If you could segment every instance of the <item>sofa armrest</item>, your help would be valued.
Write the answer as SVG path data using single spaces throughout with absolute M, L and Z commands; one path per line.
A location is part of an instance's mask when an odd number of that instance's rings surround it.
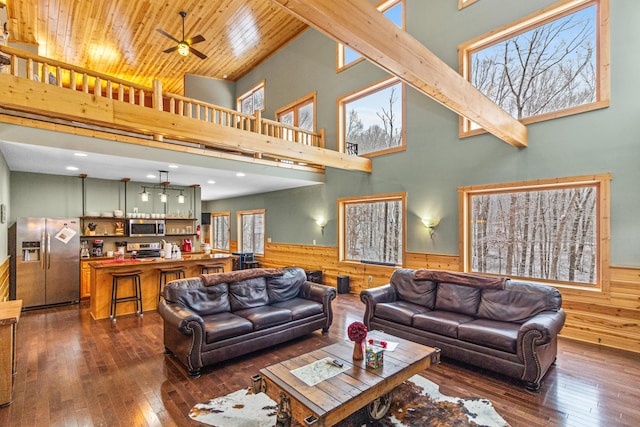
M 549 367 L 554 363 L 557 353 L 555 341 L 565 322 L 566 316 L 565 312 L 561 309 L 558 311 L 547 311 L 540 313 L 523 323 L 519 329 L 517 339 L 517 353 L 524 365 L 524 371 L 522 376 L 522 380 L 526 381 L 534 391 L 538 388 L 541 380 Z
M 322 303 L 323 307 L 323 311 L 327 319 L 324 327 L 323 328 L 323 332 L 328 332 L 333 320 L 332 304 L 330 303 L 337 297 L 336 289 L 332 287 L 307 281 L 300 287 L 299 296 L 302 298 Z
M 328 286 L 307 281 L 301 286 L 299 293 L 300 297 L 311 300 L 323 303 L 323 304 L 332 300 L 336 298 L 336 292 L 335 288 Z
M 158 309 L 166 324 L 171 326 L 186 335 L 192 335 L 193 331 L 193 326 L 188 326 L 190 322 L 195 322 L 200 325 L 201 329 L 204 330 L 204 322 L 201 316 L 189 309 L 178 304 L 172 303 L 168 303 L 163 299 L 159 302 Z
M 543 345 L 548 343 L 558 335 L 564 325 L 566 316 L 563 310 L 556 311 L 558 312 L 550 311 L 542 312 L 523 323 L 520 327 L 518 333 L 518 343 L 524 345 L 527 336 L 535 336 L 535 342 L 529 343 L 533 345 Z M 530 334 L 533 330 L 537 334 Z
M 378 287 L 364 290 L 360 293 L 360 299 L 365 305 L 365 310 L 363 322 L 370 329 L 370 320 L 373 318 L 376 304 L 396 301 L 397 297 L 395 291 L 390 284 Z

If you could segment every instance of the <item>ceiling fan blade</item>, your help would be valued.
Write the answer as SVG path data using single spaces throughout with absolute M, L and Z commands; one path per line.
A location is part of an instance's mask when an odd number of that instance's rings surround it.
M 163 30 L 158 28 L 158 29 L 155 30 L 157 31 L 163 35 L 176 42 L 176 43 L 180 43 L 180 40 L 177 39 Z
M 189 47 L 190 51 L 195 55 L 202 59 L 207 59 L 207 55 L 204 54 L 196 49 L 192 47 Z
M 190 39 L 187 39 L 186 42 L 190 45 L 191 45 L 205 41 L 205 39 L 202 35 L 198 35 Z
M 178 46 L 174 46 L 174 47 L 169 48 L 163 51 L 165 53 L 170 53 L 176 51 L 178 48 Z

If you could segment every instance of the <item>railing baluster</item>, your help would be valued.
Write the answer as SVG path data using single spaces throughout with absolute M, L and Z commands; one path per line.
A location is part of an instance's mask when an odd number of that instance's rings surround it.
M 112 94 L 113 90 L 113 86 L 111 81 L 109 80 L 107 81 L 106 92 L 107 92 L 106 94 L 108 99 L 113 99 L 113 95 Z
M 93 94 L 96 96 L 102 96 L 102 79 L 101 81 L 100 77 L 96 77 L 93 81 Z
M 70 88 L 75 91 L 77 88 L 76 75 L 75 70 L 71 69 L 70 72 Z

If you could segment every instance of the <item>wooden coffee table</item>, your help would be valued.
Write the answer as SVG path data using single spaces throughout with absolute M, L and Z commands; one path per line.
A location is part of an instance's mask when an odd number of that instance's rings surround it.
M 331 426 L 366 406 L 372 419 L 381 419 L 386 413 L 390 405 L 389 393 L 397 386 L 412 376 L 439 362 L 440 350 L 413 342 L 378 331 L 370 331 L 367 338 L 399 343 L 394 351 L 384 351 L 384 365 L 376 369 L 366 368 L 366 360 L 356 361 L 352 359 L 353 343 L 349 341 L 343 341 L 273 365 L 260 370 L 260 374 L 252 377 L 254 391 L 258 392 L 263 391 L 279 405 L 277 426 L 288 426 L 293 418 L 309 426 Z M 313 386 L 309 386 L 290 371 L 326 358 L 336 359 L 344 364 L 346 370 Z

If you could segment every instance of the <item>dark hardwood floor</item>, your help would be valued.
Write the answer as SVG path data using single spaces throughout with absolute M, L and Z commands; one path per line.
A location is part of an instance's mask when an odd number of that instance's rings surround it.
M 346 338 L 346 325 L 362 319 L 363 305 L 355 295 L 340 295 L 334 304 L 335 314 L 330 334 L 323 336 L 318 332 L 297 340 L 217 365 L 195 380 L 188 379 L 185 369 L 171 358 L 163 355 L 162 320 L 156 312 L 147 312 L 142 319 L 132 316 L 120 316 L 115 326 L 108 320 L 93 321 L 85 304 L 24 312 L 20 318 L 17 340 L 17 370 L 13 404 L 0 409 L 0 426 L 183 426 L 202 425 L 187 418 L 190 408 L 195 404 L 249 386 L 251 376 L 263 367 Z M 512 426 L 639 426 L 640 420 L 640 354 L 611 349 L 560 338 L 557 364 L 547 375 L 540 394 L 529 394 L 518 382 L 444 359 L 441 364 L 423 372 L 424 376 L 437 383 L 444 394 L 461 397 L 483 397 L 491 400 L 498 411 Z

